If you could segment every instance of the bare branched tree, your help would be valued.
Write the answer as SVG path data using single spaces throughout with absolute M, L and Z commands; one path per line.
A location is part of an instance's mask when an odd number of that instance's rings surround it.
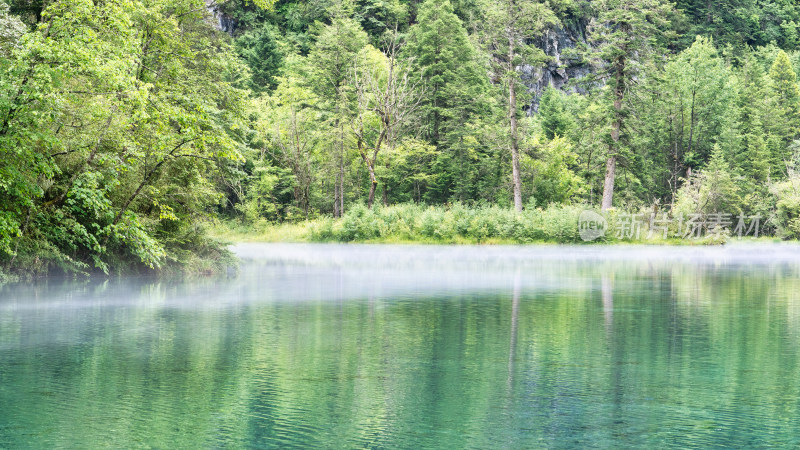
M 310 130 L 306 121 L 299 117 L 296 107 L 292 105 L 284 123 L 276 123 L 273 139 L 276 151 L 273 152 L 273 157 L 283 165 L 290 167 L 295 178 L 296 182 L 294 186 L 294 197 L 299 207 L 303 209 L 305 216 L 308 217 L 310 201 L 310 189 L 314 180 L 313 173 L 311 151 L 314 133 Z
M 383 52 L 387 64 L 371 67 L 367 64 L 360 67 L 361 61 L 356 61 L 352 75 L 352 80 L 357 96 L 357 110 L 355 119 L 352 124 L 359 154 L 364 162 L 370 178 L 370 188 L 367 206 L 372 207 L 378 183 L 375 169 L 378 157 L 382 149 L 388 145 L 391 149 L 395 146 L 402 132 L 402 128 L 408 121 L 422 100 L 423 90 L 421 77 L 415 76 L 406 68 L 398 64 L 397 57 L 401 46 L 397 31 L 387 33 Z M 370 124 L 370 118 L 378 124 Z

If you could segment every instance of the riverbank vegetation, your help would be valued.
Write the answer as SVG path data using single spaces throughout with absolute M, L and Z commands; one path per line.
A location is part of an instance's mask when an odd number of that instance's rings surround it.
M 579 206 L 553 205 L 545 209 L 528 207 L 521 213 L 499 206 L 470 207 L 460 204 L 444 206 L 428 206 L 412 203 L 387 206 L 375 205 L 372 209 L 358 203 L 338 219 L 325 215 L 315 219 L 277 224 L 267 221 L 244 223 L 240 221 L 214 221 L 208 224 L 210 234 L 219 240 L 231 242 L 260 242 L 329 243 L 333 242 L 419 244 L 576 244 L 586 243 L 672 245 L 718 245 L 730 242 L 754 242 L 759 240 L 752 231 L 739 233 L 733 225 L 725 229 L 695 229 L 677 220 L 665 223 L 661 214 L 652 223 L 647 212 L 632 214 L 611 210 L 601 215 L 605 220 L 598 236 L 582 235 L 578 224 L 586 210 Z M 776 240 L 762 235 L 759 242 Z
M 229 255 L 202 225 L 212 218 L 247 230 L 269 223 L 278 232 L 314 240 L 361 240 L 453 242 L 577 242 L 576 214 L 587 207 L 616 211 L 763 217 L 771 233 L 781 238 L 800 238 L 800 92 L 796 75 L 800 67 L 800 8 L 794 1 L 604 0 L 405 1 L 343 0 L 295 1 L 106 0 L 0 1 L 0 266 L 5 274 L 149 272 L 155 270 L 208 270 L 226 265 Z

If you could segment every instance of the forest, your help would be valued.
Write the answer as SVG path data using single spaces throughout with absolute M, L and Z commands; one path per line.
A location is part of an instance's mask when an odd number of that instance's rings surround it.
M 12 0 L 0 3 L 0 276 L 171 271 L 215 271 L 231 259 L 222 242 L 210 236 L 207 224 L 220 221 L 245 227 L 314 223 L 313 239 L 352 241 L 394 233 L 435 237 L 507 237 L 517 242 L 575 241 L 577 213 L 589 207 L 606 213 L 717 214 L 763 219 L 765 233 L 780 239 L 800 239 L 800 7 L 794 0 L 424 0 L 226 0 Z

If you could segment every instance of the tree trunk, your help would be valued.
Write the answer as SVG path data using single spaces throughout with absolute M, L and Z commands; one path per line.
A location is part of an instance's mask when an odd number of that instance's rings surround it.
M 344 175 L 345 177 L 344 163 L 343 158 L 340 162 L 339 191 L 339 206 L 340 218 L 344 213 Z
M 384 183 L 382 190 L 383 190 L 382 195 L 383 193 L 383 204 L 384 206 L 388 206 L 388 184 Z M 386 165 L 387 171 L 390 167 L 390 163 Z
M 625 68 L 626 62 L 624 58 L 619 58 L 616 62 L 616 67 L 614 95 L 614 109 L 615 119 L 612 125 L 612 143 L 607 161 L 603 195 L 601 209 L 604 211 L 612 207 L 615 184 L 616 169 L 619 149 L 619 144 L 623 118 L 622 115 L 622 103 L 624 99 L 625 85 Z
M 606 172 L 604 184 L 604 188 L 602 202 L 602 210 L 604 211 L 612 207 L 615 180 L 617 156 L 613 155 L 608 158 L 606 166 Z
M 689 141 L 687 151 L 687 153 L 691 155 L 693 147 L 693 143 L 695 123 L 695 115 L 696 117 L 695 108 L 696 96 L 696 92 L 693 88 L 692 96 L 692 100 L 690 114 L 690 122 Z
M 340 217 L 339 206 L 339 177 L 337 172 L 334 183 L 333 208 L 333 212 L 334 218 Z
M 377 181 L 373 180 L 370 186 L 368 201 L 368 209 L 372 209 L 374 201 L 375 194 L 377 186 Z M 370 174 L 372 178 L 372 173 L 370 173 Z M 371 169 L 370 172 L 372 172 Z
M 339 136 L 337 160 L 339 166 L 334 183 L 334 217 L 339 218 L 343 213 L 343 205 L 342 198 L 344 194 L 343 189 L 343 179 L 344 175 L 343 164 L 344 153 L 343 146 L 344 134 L 343 127 L 343 123 L 338 123 L 339 129 Z
M 366 154 L 362 152 L 362 155 L 367 167 L 369 175 L 370 181 L 370 187 L 368 199 L 368 208 L 372 209 L 374 201 L 376 191 L 378 183 L 375 173 L 374 166 L 374 160 L 370 161 Z
M 514 207 L 517 212 L 522 212 L 521 184 L 520 165 L 518 142 L 517 119 L 516 114 L 517 106 L 514 75 L 512 74 L 509 79 L 509 91 L 508 114 L 510 125 L 510 144 L 512 159 L 512 175 L 513 189 Z M 509 59 L 510 71 L 514 70 L 513 64 L 514 50 L 514 39 L 510 35 L 509 40 L 509 52 L 508 57 Z
M 621 118 L 619 115 L 613 124 L 612 133 L 612 139 L 613 143 L 607 160 L 603 194 L 601 209 L 604 211 L 612 207 L 615 185 L 615 181 L 617 161 L 617 153 L 619 149 L 619 142 L 621 123 Z M 615 100 L 615 109 L 619 112 L 621 102 Z
M 377 150 L 374 152 L 375 158 L 371 160 L 367 155 L 362 147 L 362 143 L 359 141 L 359 149 L 362 157 L 368 170 L 370 181 L 370 187 L 368 201 L 368 208 L 372 208 L 374 201 L 375 193 L 377 188 L 378 182 L 375 173 L 374 166 L 376 159 L 378 151 Z

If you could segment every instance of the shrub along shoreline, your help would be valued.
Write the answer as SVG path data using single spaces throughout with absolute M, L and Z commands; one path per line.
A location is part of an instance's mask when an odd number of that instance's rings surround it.
M 426 244 L 635 244 L 688 245 L 719 245 L 735 239 L 730 237 L 732 228 L 717 233 L 706 230 L 697 239 L 674 237 L 680 233 L 678 221 L 670 225 L 667 239 L 660 230 L 649 236 L 649 212 L 639 212 L 641 219 L 638 239 L 622 238 L 618 236 L 620 229 L 630 229 L 630 224 L 622 224 L 631 217 L 624 212 L 612 210 L 602 213 L 607 222 L 606 235 L 590 242 L 585 242 L 580 235 L 578 224 L 581 213 L 591 208 L 584 206 L 556 206 L 527 209 L 518 213 L 509 208 L 494 206 L 473 207 L 457 204 L 446 206 L 427 206 L 415 204 L 401 204 L 390 206 L 379 206 L 369 209 L 362 205 L 354 205 L 342 218 L 322 217 L 300 222 L 277 224 L 266 222 L 250 224 L 232 221 L 212 223 L 209 230 L 216 239 L 231 242 L 314 242 Z

